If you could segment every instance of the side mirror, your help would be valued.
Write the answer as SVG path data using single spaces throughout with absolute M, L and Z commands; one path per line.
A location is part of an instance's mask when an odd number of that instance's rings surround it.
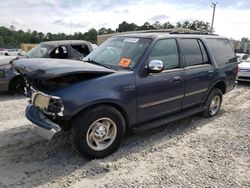
M 160 60 L 151 60 L 149 63 L 148 69 L 150 73 L 159 73 L 163 71 L 164 70 L 164 66 L 162 61 Z

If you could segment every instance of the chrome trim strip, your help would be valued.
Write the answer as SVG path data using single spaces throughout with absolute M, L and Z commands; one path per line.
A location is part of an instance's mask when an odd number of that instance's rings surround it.
M 202 64 L 200 65 L 188 66 L 184 68 L 185 70 L 190 69 L 198 68 L 203 67 L 212 67 L 212 65 L 210 64 Z
M 185 69 L 183 68 L 176 68 L 172 69 L 167 69 L 162 71 L 162 73 L 170 72 L 183 71 Z
M 179 95 L 174 97 L 173 97 L 157 101 L 144 104 L 139 106 L 139 108 L 145 108 L 157 105 L 168 102 L 175 100 L 180 99 L 184 97 L 184 95 Z
M 177 68 L 173 69 L 168 69 L 161 71 L 163 72 L 157 73 L 149 73 L 149 76 L 162 76 L 162 74 L 167 73 L 175 72 L 179 72 L 184 71 L 184 68 Z
M 203 90 L 199 90 L 185 94 L 185 96 L 189 96 L 201 93 L 207 91 L 207 89 L 201 89 Z

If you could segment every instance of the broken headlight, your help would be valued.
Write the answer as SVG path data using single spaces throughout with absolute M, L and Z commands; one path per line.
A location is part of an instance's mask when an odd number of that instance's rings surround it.
M 53 96 L 47 95 L 41 92 L 34 92 L 32 95 L 32 101 L 33 105 L 44 111 L 44 113 L 48 114 L 49 115 L 57 115 L 62 116 L 63 114 L 63 110 L 64 110 L 63 106 L 63 102 L 62 98 L 55 96 Z

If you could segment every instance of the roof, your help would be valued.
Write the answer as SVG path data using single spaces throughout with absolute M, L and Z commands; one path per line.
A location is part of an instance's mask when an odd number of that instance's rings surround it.
M 226 38 L 217 35 L 202 33 L 176 33 L 160 32 L 153 32 L 151 33 L 140 33 L 126 34 L 118 35 L 118 37 L 135 37 L 150 38 L 152 39 L 160 37 L 177 37 L 175 38 L 182 37 L 191 38 L 195 36 L 195 37 L 204 38 Z
M 83 40 L 60 40 L 56 41 L 50 41 L 42 42 L 43 44 L 54 45 L 59 45 L 74 44 L 91 44 L 90 42 Z
M 209 37 L 216 38 L 226 38 L 224 37 L 220 37 L 214 34 L 198 31 L 188 29 L 180 28 L 174 29 L 166 29 L 152 30 L 134 31 L 118 33 L 107 34 L 103 35 L 98 35 L 97 38 L 97 43 L 100 44 L 110 37 L 118 36 L 125 37 L 136 37 L 149 38 L 153 39 L 159 37 L 183 37 L 191 37 L 189 38 L 196 36 L 194 37 L 205 38 Z

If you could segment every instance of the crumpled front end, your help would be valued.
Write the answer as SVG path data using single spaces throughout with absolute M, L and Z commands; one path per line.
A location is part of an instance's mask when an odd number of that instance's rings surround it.
M 38 91 L 33 90 L 32 96 L 30 102 L 31 103 L 27 106 L 25 114 L 28 120 L 35 124 L 34 128 L 37 133 L 43 137 L 49 140 L 57 133 L 61 130 L 60 125 L 59 125 L 50 119 L 54 119 L 59 116 L 63 116 L 64 107 L 62 98 L 55 96 L 48 95 Z

